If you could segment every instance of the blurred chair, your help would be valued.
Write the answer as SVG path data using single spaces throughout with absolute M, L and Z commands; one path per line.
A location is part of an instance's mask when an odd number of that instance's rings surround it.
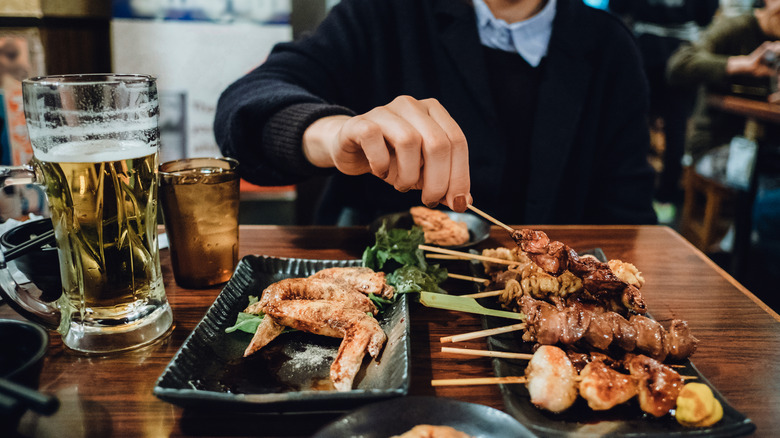
M 698 173 L 691 167 L 687 167 L 684 172 L 684 199 L 682 215 L 680 223 L 680 231 L 682 235 L 703 252 L 708 253 L 719 250 L 715 247 L 723 238 L 734 219 L 734 205 L 737 194 L 736 190 L 713 178 L 704 176 Z

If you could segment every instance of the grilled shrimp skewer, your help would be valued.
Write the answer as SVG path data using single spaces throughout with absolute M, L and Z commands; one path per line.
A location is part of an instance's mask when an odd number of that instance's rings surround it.
M 526 369 L 527 386 L 533 405 L 557 413 L 563 412 L 575 402 L 578 394 L 586 400 L 592 410 L 607 410 L 638 396 L 640 408 L 645 412 L 657 417 L 663 416 L 675 407 L 677 397 L 683 385 L 683 378 L 671 368 L 653 359 L 643 355 L 629 355 L 622 362 L 622 366 L 629 371 L 627 375 L 610 367 L 602 359 L 596 359 L 586 364 L 578 376 L 576 369 L 565 352 L 556 346 L 543 345 L 535 352 Z

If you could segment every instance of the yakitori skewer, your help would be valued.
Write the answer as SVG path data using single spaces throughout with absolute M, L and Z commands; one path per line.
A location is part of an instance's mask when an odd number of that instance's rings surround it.
M 484 256 L 481 255 L 458 251 L 421 244 L 417 246 L 422 250 L 442 254 L 455 256 L 461 259 L 468 260 L 475 260 L 484 261 L 497 264 L 514 265 L 520 264 L 517 261 Z
M 495 290 L 469 294 L 459 295 L 460 297 L 473 298 L 482 298 L 489 297 L 498 296 L 504 293 L 506 291 L 502 289 L 503 290 Z
M 495 357 L 509 359 L 530 360 L 533 356 L 532 354 L 485 350 L 481 350 L 464 348 L 442 347 L 442 353 L 448 353 L 486 357 Z
M 478 385 L 501 384 L 523 384 L 528 383 L 528 378 L 524 376 L 506 376 L 502 377 L 467 378 L 443 379 L 437 379 L 431 380 L 431 386 L 471 386 Z M 698 378 L 695 376 L 680 376 L 684 380 L 694 380 Z
M 450 386 L 473 385 L 500 384 L 522 384 L 527 383 L 528 379 L 524 376 L 509 376 L 505 377 L 495 377 L 473 378 L 442 379 L 431 380 L 431 386 Z
M 449 278 L 464 280 L 473 282 L 480 283 L 486 286 L 490 283 L 491 280 L 487 279 L 470 276 L 458 274 L 451 273 L 447 273 Z
M 472 211 L 498 226 L 503 228 L 511 233 L 515 231 L 513 228 L 503 223 L 472 205 L 466 206 Z
M 440 340 L 441 343 L 452 343 L 481 338 L 494 335 L 517 331 L 525 329 L 526 325 L 524 322 L 507 326 L 471 332 L 465 333 L 458 335 L 443 337 Z
M 447 260 L 466 260 L 465 258 L 459 255 L 439 254 L 432 254 L 428 253 L 430 254 L 425 254 L 425 257 L 430 259 Z

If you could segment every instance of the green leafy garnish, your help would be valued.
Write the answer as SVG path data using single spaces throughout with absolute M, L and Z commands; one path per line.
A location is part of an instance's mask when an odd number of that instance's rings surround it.
M 262 321 L 264 314 L 253 314 L 244 312 L 240 312 L 237 317 L 237 322 L 232 326 L 225 329 L 225 333 L 231 333 L 238 330 L 253 334 L 256 332 L 259 325 Z M 249 300 L 247 307 L 255 303 L 259 300 L 259 297 L 250 295 L 248 298 Z
M 237 318 L 236 324 L 230 327 L 225 329 L 225 333 L 231 333 L 237 330 L 253 334 L 256 332 L 259 325 L 262 322 L 264 315 L 262 314 L 259 315 L 240 312 Z
M 410 229 L 394 228 L 388 229 L 384 222 L 375 233 L 375 244 L 364 251 L 363 256 L 363 266 L 368 267 L 376 271 L 381 271 L 387 273 L 387 282 L 396 288 L 397 293 L 404 293 L 419 292 L 424 290 L 443 292 L 438 285 L 447 278 L 447 270 L 437 265 L 429 265 L 419 245 L 425 243 L 423 230 L 415 225 Z
M 431 266 L 427 273 L 416 266 L 407 265 L 396 270 L 387 276 L 387 281 L 395 287 L 397 293 L 412 293 L 424 291 L 439 291 L 439 284 L 447 278 L 447 271 L 437 266 Z

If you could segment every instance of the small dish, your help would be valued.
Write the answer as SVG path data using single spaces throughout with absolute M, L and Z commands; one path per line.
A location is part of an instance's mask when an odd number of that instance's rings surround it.
M 30 322 L 6 319 L 0 319 L 0 343 L 3 347 L 3 354 L 0 354 L 0 377 L 19 384 L 34 390 L 38 388 L 40 375 L 43 365 L 44 359 L 49 343 L 48 333 L 42 327 Z M 0 430 L 14 430 L 21 416 L 26 410 L 21 404 L 15 403 L 11 405 L 4 403 L 0 409 Z
M 466 223 L 469 233 L 469 239 L 466 243 L 459 245 L 447 246 L 435 245 L 445 248 L 454 249 L 471 247 L 485 240 L 489 237 L 491 224 L 479 217 L 469 213 L 461 213 L 450 211 L 444 211 L 453 220 Z M 385 223 L 387 228 L 398 228 L 409 229 L 415 224 L 410 213 L 408 211 L 393 213 L 381 216 L 373 221 L 369 226 L 369 230 L 373 234 Z
M 19 256 L 9 263 L 14 266 L 33 284 L 42 292 L 41 299 L 47 302 L 55 301 L 60 295 L 62 290 L 59 266 L 58 252 L 55 244 L 35 249 Z M 0 244 L 6 252 L 34 238 L 52 230 L 53 226 L 50 218 L 39 219 L 27 221 L 16 227 L 0 235 Z
M 423 424 L 448 426 L 474 437 L 485 438 L 518 438 L 534 436 L 524 426 L 509 415 L 490 407 L 441 397 L 419 396 L 409 396 L 364 406 L 329 424 L 315 434 L 312 438 L 339 438 L 343 437 L 384 438 L 402 434 L 418 425 Z

